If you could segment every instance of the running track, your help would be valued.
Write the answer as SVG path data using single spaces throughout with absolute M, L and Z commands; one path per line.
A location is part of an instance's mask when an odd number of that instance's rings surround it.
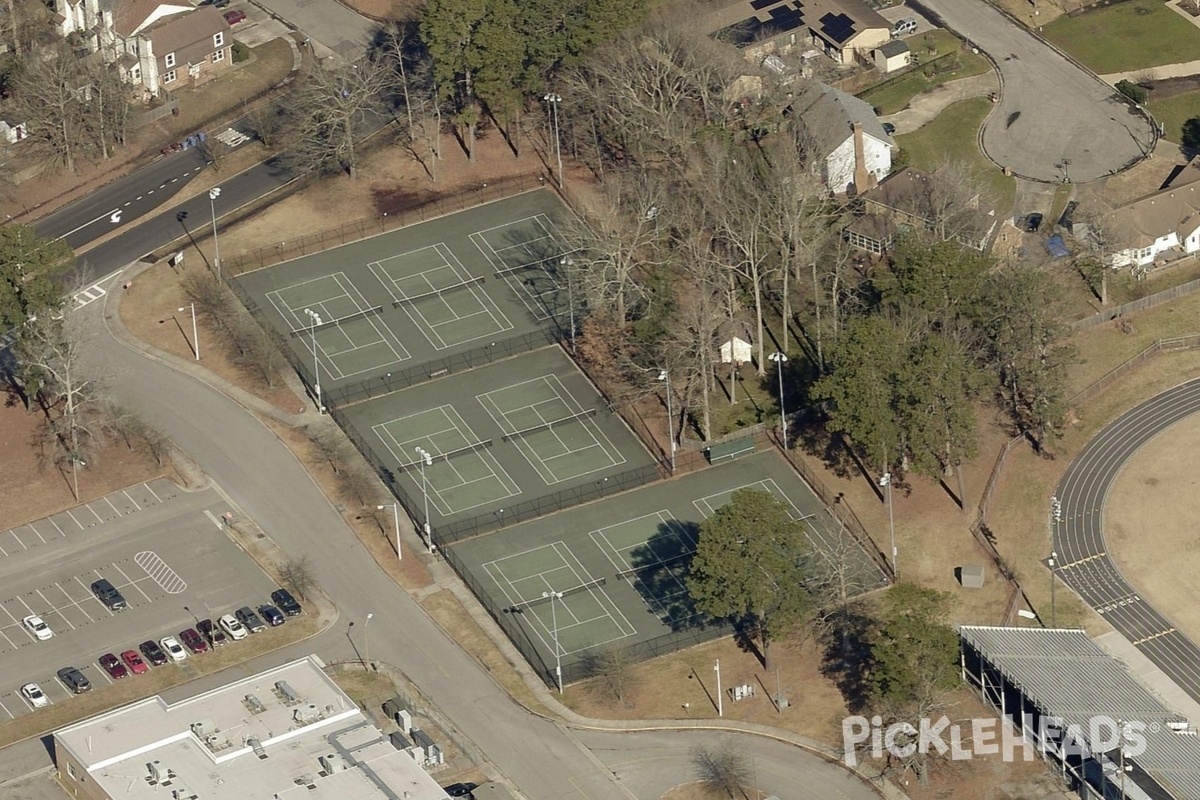
M 1103 528 L 1103 510 L 1106 496 L 1126 461 L 1151 439 L 1185 418 L 1200 411 L 1200 380 L 1193 380 L 1169 390 L 1123 414 L 1090 440 L 1068 468 L 1056 491 L 1062 506 L 1060 520 L 1053 524 L 1054 546 L 1059 557 L 1056 574 L 1190 696 L 1200 702 L 1200 648 L 1180 632 L 1166 618 L 1136 593 L 1107 554 Z

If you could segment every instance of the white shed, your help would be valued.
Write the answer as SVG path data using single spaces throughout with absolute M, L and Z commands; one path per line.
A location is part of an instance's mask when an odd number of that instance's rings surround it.
M 887 74 L 907 67 L 911 62 L 912 54 L 907 44 L 901 40 L 891 40 L 872 51 L 872 58 L 877 69 L 882 73 Z

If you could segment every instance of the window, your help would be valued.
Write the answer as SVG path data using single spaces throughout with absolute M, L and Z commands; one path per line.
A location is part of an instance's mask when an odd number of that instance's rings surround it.
M 176 66 L 176 56 L 173 52 L 167 54 L 164 58 L 164 63 L 167 68 L 172 68 Z
M 175 70 L 171 70 L 163 75 L 162 79 L 163 83 L 172 83 L 176 81 L 177 76 Z
M 75 779 L 76 777 L 76 773 L 72 763 L 68 761 L 67 764 L 67 772 L 70 778 Z
M 225 57 L 225 50 L 216 50 L 212 55 L 211 60 L 213 64 L 223 61 Z
M 223 37 L 223 32 L 218 32 L 213 35 L 213 43 L 214 47 L 219 48 L 223 47 L 224 40 Z
M 130 68 L 129 73 L 130 80 L 135 83 L 140 82 L 140 66 L 136 65 Z
M 189 77 L 195 78 L 200 75 L 201 68 L 201 64 L 190 64 L 188 68 L 188 73 Z

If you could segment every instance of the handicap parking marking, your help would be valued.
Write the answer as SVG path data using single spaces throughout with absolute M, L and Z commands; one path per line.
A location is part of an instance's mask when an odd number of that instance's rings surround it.
M 166 593 L 172 595 L 182 593 L 187 587 L 187 583 L 162 559 L 154 551 L 144 551 L 136 554 L 134 560 Z
M 138 585 L 138 581 L 133 580 L 121 569 L 119 565 L 114 563 L 112 566 L 120 573 L 129 586 L 132 586 L 138 590 L 143 596 L 148 603 L 153 601 L 145 591 Z

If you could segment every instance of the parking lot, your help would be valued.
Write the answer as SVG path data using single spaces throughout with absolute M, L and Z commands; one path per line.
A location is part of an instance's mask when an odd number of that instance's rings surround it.
M 112 680 L 96 663 L 100 655 L 136 649 L 142 641 L 157 640 L 195 626 L 198 620 L 232 612 L 239 606 L 266 603 L 275 585 L 226 535 L 220 517 L 230 509 L 215 490 L 186 493 L 167 480 L 138 485 L 51 517 L 0 534 L 0 676 L 0 722 L 28 713 L 33 709 L 18 691 L 23 684 L 37 682 L 52 704 L 67 700 L 71 693 L 57 680 L 56 671 L 67 666 L 77 666 L 97 689 Z M 93 593 L 92 584 L 104 577 L 123 594 L 128 608 L 114 612 Z M 28 615 L 39 615 L 54 633 L 42 642 L 22 622 Z

